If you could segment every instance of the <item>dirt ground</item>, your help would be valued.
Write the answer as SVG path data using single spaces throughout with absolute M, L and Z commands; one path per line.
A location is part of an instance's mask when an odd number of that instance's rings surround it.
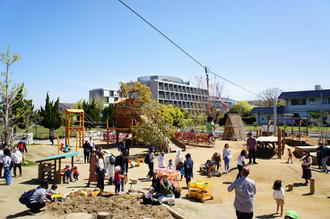
M 316 186 L 316 192 L 313 196 L 309 194 L 309 187 L 302 185 L 303 180 L 301 177 L 302 174 L 300 161 L 294 158 L 294 164 L 286 164 L 286 155 L 281 159 L 257 160 L 258 164 L 249 166 L 250 170 L 250 178 L 256 182 L 257 188 L 257 193 L 255 197 L 254 212 L 255 218 L 281 218 L 274 215 L 276 208 L 275 202 L 272 197 L 272 186 L 275 179 L 282 179 L 283 186 L 289 183 L 294 183 L 294 190 L 290 192 L 286 192 L 284 210 L 294 210 L 300 213 L 301 218 L 325 219 L 329 217 L 330 195 L 330 174 L 323 173 L 316 169 L 313 169 L 312 173 Z M 190 152 L 194 161 L 194 179 L 207 180 L 212 183 L 213 193 L 214 199 L 203 203 L 193 200 L 184 199 L 186 190 L 182 194 L 182 198 L 176 200 L 176 204 L 173 208 L 182 214 L 188 219 L 198 219 L 202 217 L 210 219 L 230 219 L 235 218 L 235 211 L 233 205 L 235 196 L 234 192 L 227 192 L 227 187 L 235 178 L 237 174 L 236 165 L 237 154 L 244 148 L 242 142 L 217 141 L 214 148 L 190 147 L 183 154 Z M 27 208 L 18 202 L 18 198 L 23 192 L 36 187 L 32 179 L 37 177 L 37 166 L 32 166 L 28 167 L 23 167 L 23 177 L 13 178 L 13 183 L 9 186 L 4 186 L 4 179 L 0 179 L 0 218 L 22 218 L 26 219 L 35 218 L 59 219 L 64 217 L 60 215 L 54 215 L 44 211 L 35 216 L 31 216 L 27 215 Z M 211 157 L 214 152 L 222 152 L 225 143 L 229 143 L 233 153 L 233 158 L 231 162 L 232 171 L 219 177 L 209 178 L 202 176 L 198 173 L 199 165 Z M 86 185 L 88 176 L 88 164 L 84 164 L 81 160 L 80 156 L 77 162 L 80 173 L 80 177 L 79 182 L 59 185 L 58 192 L 66 193 L 78 188 L 82 188 Z M 143 164 L 141 166 L 129 169 L 129 178 L 139 180 L 137 185 L 133 185 L 133 189 L 147 190 L 150 186 L 150 182 L 145 179 L 148 169 L 147 165 Z M 35 145 L 29 147 L 28 160 L 36 160 L 50 155 L 56 151 L 55 146 L 45 145 Z M 144 148 L 131 148 L 131 154 L 139 154 L 147 150 Z M 175 158 L 175 153 L 170 153 L 166 155 L 166 159 Z M 105 190 L 114 191 L 114 186 L 106 185 Z M 105 150 L 118 154 L 116 147 Z M 186 185 L 182 180 L 181 185 Z M 126 185 L 125 190 L 130 186 Z M 91 187 L 95 187 L 94 183 Z
M 48 205 L 46 211 L 54 216 L 63 215 L 71 213 L 78 213 L 83 212 L 91 214 L 96 218 L 98 212 L 109 212 L 111 218 L 116 219 L 121 219 L 132 218 L 136 219 L 151 218 L 155 218 L 174 219 L 170 213 L 164 206 L 158 205 L 142 205 L 140 204 L 142 200 L 140 199 L 141 195 L 130 195 L 124 194 L 119 196 L 105 197 L 89 197 L 85 196 L 73 195 L 69 197 L 61 202 L 54 202 Z

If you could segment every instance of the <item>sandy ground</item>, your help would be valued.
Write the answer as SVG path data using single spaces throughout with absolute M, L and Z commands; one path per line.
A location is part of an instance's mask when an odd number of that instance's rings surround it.
M 330 194 L 330 174 L 327 175 L 315 169 L 312 173 L 316 183 L 316 194 L 309 195 L 309 187 L 302 185 L 301 171 L 300 162 L 295 159 L 293 164 L 286 164 L 286 154 L 283 159 L 257 160 L 258 164 L 250 166 L 250 178 L 256 182 L 257 186 L 257 193 L 255 197 L 255 205 L 254 212 L 255 218 L 277 218 L 274 214 L 276 207 L 275 202 L 272 198 L 272 185 L 275 179 L 281 179 L 284 185 L 291 183 L 295 184 L 294 190 L 286 193 L 284 210 L 295 210 L 301 214 L 301 218 L 316 218 L 324 219 L 329 218 Z M 235 211 L 233 205 L 235 194 L 227 192 L 227 187 L 235 178 L 238 170 L 234 169 L 231 172 L 220 177 L 209 178 L 202 176 L 197 172 L 199 168 L 199 164 L 204 163 L 216 151 L 222 153 L 223 145 L 228 142 L 234 154 L 230 165 L 235 168 L 237 155 L 244 147 L 241 142 L 218 141 L 213 148 L 193 147 L 189 147 L 185 153 L 191 153 L 195 164 L 194 173 L 195 179 L 206 180 L 210 181 L 213 185 L 213 191 L 214 199 L 202 204 L 202 203 L 184 198 L 176 199 L 176 204 L 173 208 L 184 215 L 189 219 L 195 219 L 203 217 L 210 219 L 230 219 L 235 218 Z M 23 176 L 13 179 L 12 185 L 8 186 L 3 185 L 5 179 L 0 179 L 0 218 L 46 218 L 50 219 L 57 218 L 63 218 L 63 216 L 55 216 L 42 212 L 38 215 L 34 216 L 27 215 L 27 208 L 18 202 L 18 198 L 23 192 L 36 187 L 30 179 L 37 178 L 37 166 L 23 167 Z M 74 189 L 83 187 L 86 185 L 88 174 L 88 165 L 81 162 L 83 161 L 77 161 L 80 174 L 80 181 L 75 183 L 59 185 L 58 192 L 66 193 Z M 56 151 L 54 146 L 47 145 L 29 146 L 28 160 L 36 160 L 50 155 Z M 144 179 L 148 170 L 147 165 L 143 164 L 142 166 L 129 169 L 129 178 L 134 179 Z M 145 180 L 139 180 L 138 185 L 133 186 L 134 189 L 146 189 L 150 187 L 150 182 L 145 182 Z M 147 151 L 143 148 L 132 148 L 130 154 L 137 154 Z M 166 155 L 167 159 L 176 157 L 174 152 Z M 105 190 L 114 191 L 114 187 L 107 185 Z M 115 148 L 105 150 L 118 153 Z M 185 190 L 181 196 L 185 198 Z

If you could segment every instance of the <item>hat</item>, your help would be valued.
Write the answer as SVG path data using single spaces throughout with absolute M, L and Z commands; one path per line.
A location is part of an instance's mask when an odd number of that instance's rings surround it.
M 291 211 L 287 211 L 285 215 L 286 216 L 287 216 L 293 219 L 299 219 L 300 218 L 299 214 L 295 211 L 289 210 Z
M 162 172 L 161 176 L 167 176 L 169 175 L 165 172 Z

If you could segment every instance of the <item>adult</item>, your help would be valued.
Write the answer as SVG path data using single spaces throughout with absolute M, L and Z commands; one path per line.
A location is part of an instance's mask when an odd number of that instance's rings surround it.
M 51 142 L 53 146 L 54 144 L 55 133 L 53 128 L 51 128 L 49 132 L 49 139 Z
M 164 168 L 166 167 L 166 163 L 165 159 L 166 159 L 164 152 L 165 151 L 160 151 L 162 152 L 158 155 L 157 160 L 158 158 L 158 168 Z
M 4 161 L 3 163 L 4 160 L 4 156 L 5 158 L 4 154 L 4 150 L 2 149 L 0 149 L 0 177 L 2 177 L 2 171 L 4 167 Z
M 159 195 L 158 200 L 160 203 L 164 203 L 170 205 L 174 205 L 174 199 L 175 197 L 173 193 L 172 183 L 169 181 L 166 173 L 163 173 L 161 177 L 160 184 L 160 197 Z
M 124 177 L 124 179 L 127 178 L 128 170 L 128 156 L 126 152 L 121 153 L 119 156 L 116 157 L 115 162 L 115 166 L 120 166 L 121 168 L 121 175 L 125 176 Z M 121 190 L 123 193 L 124 189 L 124 181 L 126 180 L 121 180 Z
M 176 151 L 175 166 L 176 170 L 180 171 L 181 167 L 182 166 L 180 165 L 184 163 L 184 158 L 182 154 L 182 150 L 181 149 L 177 149 Z
M 30 201 L 26 206 L 30 209 L 29 213 L 32 214 L 38 213 L 39 212 L 41 208 L 45 207 L 46 204 L 50 202 L 51 202 L 46 196 L 48 188 L 49 185 L 47 180 L 42 180 L 41 184 L 35 191 L 32 195 L 30 199 Z
M 131 138 L 130 139 L 128 135 L 127 134 L 126 141 L 126 147 L 127 153 L 129 156 L 131 146 L 133 145 L 133 142 Z
M 19 151 L 22 155 L 22 160 L 24 164 L 25 162 L 25 153 L 29 152 L 27 150 L 27 145 L 25 141 L 26 141 L 26 138 L 24 137 L 18 142 L 17 146 Z
M 101 195 L 102 194 L 104 190 L 104 186 L 105 170 L 105 163 L 104 156 L 103 152 L 99 152 L 98 157 L 97 168 L 96 173 L 97 171 L 97 186 L 100 190 Z
M 253 217 L 253 208 L 254 196 L 256 193 L 256 185 L 254 181 L 248 178 L 249 173 L 249 169 L 247 167 L 243 167 L 241 171 L 241 177 L 237 179 L 227 187 L 228 192 L 232 192 L 235 188 L 235 198 L 234 205 L 236 212 L 237 219 L 252 219 Z
M 118 146 L 118 150 L 121 154 L 122 153 L 127 151 L 126 144 L 126 140 L 123 140 Z
M 95 144 L 92 137 L 89 137 L 89 141 L 88 142 L 93 149 L 95 146 Z
M 89 187 L 91 182 L 97 182 L 97 173 L 96 175 L 97 161 L 98 159 L 95 151 L 93 150 L 92 150 L 90 158 L 89 175 L 88 183 L 87 183 L 86 187 Z
M 151 179 L 154 175 L 154 164 L 155 156 L 153 150 L 153 149 L 151 146 L 148 151 L 148 154 L 145 156 L 148 156 L 148 166 L 149 170 L 147 176 L 148 177 Z
M 189 183 L 193 177 L 193 161 L 191 157 L 191 155 L 192 154 L 188 153 L 185 155 L 186 159 L 184 162 L 184 176 L 186 179 L 186 184 L 188 188 L 189 184 Z
M 323 143 L 321 142 L 319 142 L 318 145 L 316 152 L 317 161 L 319 169 L 320 169 L 324 168 L 322 166 L 322 159 L 321 154 Z
M 16 171 L 18 167 L 20 174 L 21 177 L 22 175 L 22 169 L 21 165 L 22 159 L 22 155 L 20 151 L 18 150 L 16 146 L 14 147 L 13 148 L 13 152 L 11 153 L 11 157 L 13 164 L 13 170 L 15 178 L 17 176 Z
M 256 159 L 257 142 L 255 138 L 253 137 L 251 132 L 249 132 L 247 136 L 248 137 L 247 142 L 247 147 L 249 154 L 249 164 L 251 164 L 252 163 L 252 159 L 253 159 L 253 164 L 257 164 Z
M 6 185 L 10 185 L 12 181 L 11 170 L 11 166 L 12 168 L 11 164 L 12 160 L 11 162 L 11 154 L 9 149 L 5 149 L 4 152 L 3 165 L 4 163 L 4 176 L 6 183 Z
M 324 144 L 323 144 L 321 149 L 321 153 L 322 163 L 323 171 L 326 173 L 330 172 L 329 171 L 327 167 L 327 161 L 329 156 L 329 152 L 330 152 L 326 145 Z
M 229 147 L 229 144 L 226 143 L 224 146 L 223 152 L 223 156 L 225 171 L 225 173 L 228 173 L 229 172 L 230 164 L 231 155 L 231 151 Z
M 84 163 L 88 163 L 90 159 L 90 154 L 92 150 L 92 148 L 88 141 L 85 141 L 84 146 L 83 144 L 84 158 Z
M 236 179 L 240 178 L 241 176 L 241 171 L 245 165 L 245 160 L 247 156 L 247 152 L 246 150 L 242 150 L 240 154 L 237 159 L 237 165 L 238 173 Z
M 219 171 L 220 165 L 221 167 L 221 157 L 220 153 L 216 152 L 215 152 L 212 157 L 212 160 L 214 160 L 216 167 L 216 171 Z
M 305 151 L 304 154 L 304 155 L 301 159 L 302 163 L 302 167 L 303 173 L 302 178 L 305 179 L 305 183 L 303 184 L 308 185 L 310 178 L 311 180 L 312 175 L 311 171 L 312 159 L 310 156 L 310 153 Z
M 110 153 L 111 154 L 107 153 L 106 154 L 106 168 L 108 176 L 108 184 L 111 185 L 113 184 L 115 171 L 114 169 L 115 167 L 115 160 L 116 158 L 114 154 Z

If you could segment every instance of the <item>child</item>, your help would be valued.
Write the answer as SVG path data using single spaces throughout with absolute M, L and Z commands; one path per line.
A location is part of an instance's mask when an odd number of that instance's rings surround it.
M 229 171 L 230 166 L 229 165 L 231 157 L 231 151 L 229 147 L 229 144 L 226 143 L 224 146 L 223 153 L 223 158 L 225 166 L 225 173 L 227 174 Z
M 73 166 L 72 170 L 71 170 L 73 174 L 73 179 L 78 182 L 78 178 L 79 174 L 77 166 Z
M 280 216 L 284 215 L 283 214 L 284 197 L 284 190 L 282 186 L 281 180 L 276 180 L 274 183 L 273 187 L 274 193 L 273 191 L 273 196 L 276 201 L 277 207 L 276 214 L 278 214 L 279 208 L 279 207 L 281 208 L 281 212 Z
M 184 169 L 183 162 L 179 162 L 178 168 L 181 174 L 181 179 L 180 179 L 182 182 L 182 179 L 185 174 Z
M 115 169 L 114 180 L 115 190 L 115 194 L 118 195 L 120 191 L 121 180 L 123 179 L 123 175 L 121 175 L 121 168 L 120 166 L 116 166 Z
M 70 165 L 67 164 L 64 169 L 64 181 L 69 184 L 71 180 L 71 172 Z
M 171 160 L 170 158 L 169 163 L 167 168 L 171 170 L 174 170 L 175 169 L 172 159 Z
M 293 159 L 292 161 L 293 155 L 290 149 L 288 149 L 288 159 L 287 163 L 289 164 L 289 160 L 292 165 L 293 163 Z
M 55 184 L 52 185 L 50 190 L 47 190 L 47 193 L 51 194 L 55 194 L 55 190 L 59 187 Z
M 245 161 L 244 161 L 247 156 L 247 152 L 246 150 L 242 150 L 239 156 L 238 157 L 237 162 L 238 174 L 236 178 L 237 179 L 241 177 L 240 173 L 242 169 L 245 165 Z

